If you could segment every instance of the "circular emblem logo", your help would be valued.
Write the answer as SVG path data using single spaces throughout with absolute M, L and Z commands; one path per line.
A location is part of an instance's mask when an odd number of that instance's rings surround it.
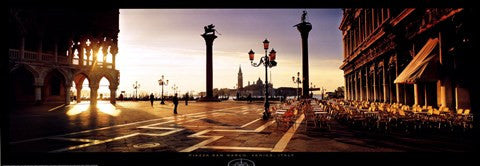
M 253 161 L 246 159 L 239 158 L 241 159 L 236 159 L 229 161 L 227 166 L 255 166 L 255 163 Z

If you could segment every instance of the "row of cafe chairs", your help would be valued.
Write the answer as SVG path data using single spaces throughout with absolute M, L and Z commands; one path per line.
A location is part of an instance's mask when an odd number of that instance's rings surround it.
M 333 117 L 338 120 L 351 126 L 351 127 L 386 132 L 390 132 L 394 129 L 408 133 L 413 131 L 417 133 L 422 132 L 439 132 L 446 132 L 461 131 L 465 132 L 473 128 L 472 122 L 474 117 L 470 115 L 470 109 L 457 109 L 456 114 L 448 109 L 448 107 L 441 107 L 437 109 L 430 106 L 423 106 L 413 105 L 412 107 L 396 103 L 391 104 L 361 101 L 341 101 L 329 102 L 328 105 L 332 112 Z
M 275 120 L 277 125 L 277 129 L 279 128 L 287 130 L 290 126 L 296 126 L 295 121 L 297 117 L 299 109 L 298 110 L 299 105 L 299 101 L 287 101 L 286 103 L 275 105 L 277 106 L 272 106 L 272 108 L 273 116 Z
M 274 105 L 271 109 L 273 113 L 274 117 L 277 124 L 277 128 L 287 129 L 291 126 L 297 125 L 295 121 L 298 117 L 298 116 L 303 114 L 305 117 L 305 123 L 306 125 L 305 130 L 307 130 L 309 126 L 313 125 L 314 128 L 326 128 L 330 129 L 330 122 L 331 118 L 327 111 L 328 109 L 327 105 L 323 103 L 319 102 L 315 100 L 307 99 L 308 100 L 292 101 L 287 101 L 286 103 Z

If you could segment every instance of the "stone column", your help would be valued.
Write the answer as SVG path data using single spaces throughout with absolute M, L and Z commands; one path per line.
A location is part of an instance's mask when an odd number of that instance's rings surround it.
M 419 101 L 420 101 L 419 87 L 417 83 L 415 83 L 414 86 L 414 105 L 420 105 Z
M 403 91 L 400 86 L 400 84 L 395 84 L 396 92 L 396 101 L 397 103 L 401 103 L 401 97 L 402 99 L 404 94 L 405 95 L 404 93 L 402 96 L 401 91 L 403 92 Z M 397 55 L 395 63 L 395 78 L 392 80 L 395 80 L 398 76 L 400 74 L 398 64 L 398 55 Z M 406 104 L 405 102 L 404 104 Z
M 350 90 L 351 94 L 351 100 L 355 100 L 355 83 L 353 75 L 354 75 L 354 71 L 352 71 L 352 72 L 349 77 L 350 77 L 350 82 L 351 92 Z
M 69 105 L 71 101 L 70 98 L 70 93 L 71 85 L 66 85 L 65 88 L 65 105 Z
M 112 104 L 116 104 L 116 96 L 117 86 L 111 86 L 109 87 L 110 91 L 110 103 Z
M 108 46 L 109 45 L 105 44 L 102 49 L 103 53 L 102 62 L 102 67 L 105 68 L 107 67 L 107 62 L 106 58 L 107 60 L 108 50 Z
M 77 83 L 76 87 L 76 91 L 77 95 L 76 94 L 77 98 L 76 99 L 77 103 L 80 103 L 81 101 L 81 97 L 82 85 L 80 84 L 79 86 Z
M 42 92 L 41 94 L 43 86 L 44 85 L 41 85 L 37 84 L 33 86 L 35 86 L 35 103 L 37 103 L 37 104 L 41 103 L 42 99 Z
M 71 46 L 70 44 L 68 46 L 68 53 L 67 62 L 68 64 L 72 64 L 73 62 L 73 55 L 74 57 L 73 49 L 74 51 L 73 46 L 75 45 Z M 71 41 L 70 39 L 69 43 L 72 42 Z
M 118 52 L 117 42 L 115 38 L 114 43 L 111 47 L 110 50 L 111 55 L 112 53 L 112 69 L 115 69 L 116 67 L 116 56 Z
M 213 48 L 213 41 L 218 37 L 214 34 L 202 34 L 201 36 L 203 37 L 206 43 L 206 92 L 205 101 L 212 101 L 214 100 L 213 91 L 213 64 L 212 60 L 213 52 L 212 46 Z
M 375 64 L 374 62 L 373 67 L 374 65 L 373 78 L 373 100 L 376 102 L 378 98 L 377 89 L 378 84 L 377 81 L 376 77 L 377 73 L 376 69 L 377 70 L 376 62 Z
M 90 64 L 91 49 L 92 46 L 90 45 L 91 46 L 87 46 L 86 49 L 86 57 L 87 55 L 86 64 L 88 66 L 92 65 L 94 64 Z
M 366 96 L 366 100 L 369 101 L 370 101 L 369 88 L 369 80 L 368 75 L 369 75 L 368 71 L 368 67 L 366 65 L 365 68 L 365 80 L 366 86 L 365 84 L 366 94 L 365 92 Z
M 90 104 L 92 105 L 96 105 L 97 103 L 98 91 L 97 93 L 99 86 L 98 84 L 92 84 L 91 81 L 89 85 L 90 87 Z
M 355 100 L 358 100 L 359 96 L 358 89 L 358 80 L 357 82 L 358 78 L 357 75 L 357 71 L 354 71 L 353 75 L 354 83 L 355 90 L 354 91 Z
M 383 98 L 384 102 L 387 102 L 387 91 L 388 89 L 386 79 L 386 66 L 388 65 L 385 65 L 385 62 L 382 68 L 382 74 L 383 80 L 382 78 L 383 82 L 382 80 L 383 84 Z
M 100 51 L 100 45 L 97 39 L 92 39 L 92 43 L 91 41 L 93 55 L 92 56 L 92 64 L 90 65 L 97 67 L 97 65 L 98 67 L 97 62 L 98 57 L 97 59 L 98 52 Z
M 344 99 L 347 100 L 348 100 L 348 95 L 349 97 L 348 92 L 349 88 L 348 85 L 348 81 L 347 76 L 344 76 L 345 82 L 345 94 Z
M 308 22 L 302 22 L 302 23 L 295 25 L 297 26 L 297 30 L 301 33 L 302 43 L 302 74 L 303 78 L 302 87 L 302 92 L 303 90 L 302 97 L 304 98 L 308 98 L 309 96 L 309 75 L 308 56 L 308 35 L 312 28 L 312 25 Z
M 83 66 L 83 62 L 84 58 L 83 60 L 84 52 L 84 45 L 82 40 L 81 44 L 78 45 L 78 50 L 79 62 L 79 66 Z
M 364 91 L 363 82 L 363 78 L 362 73 L 363 75 L 362 69 L 360 68 L 358 73 L 360 86 L 360 100 L 364 100 L 364 93 L 363 89 Z

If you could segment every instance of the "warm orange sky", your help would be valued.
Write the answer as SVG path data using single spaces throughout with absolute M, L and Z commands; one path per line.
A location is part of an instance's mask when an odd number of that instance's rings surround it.
M 291 77 L 301 70 L 301 41 L 300 34 L 293 25 L 299 23 L 303 9 L 141 9 L 121 9 L 120 15 L 119 52 L 117 59 L 117 66 L 120 71 L 120 82 L 119 91 L 126 91 L 128 95 L 134 91 L 132 85 L 136 80 L 141 84 L 139 92 L 157 93 L 161 91 L 157 80 L 164 74 L 171 84 L 164 89 L 171 93 L 173 84 L 179 87 L 181 93 L 193 91 L 197 93 L 205 90 L 206 80 L 205 57 L 205 41 L 200 35 L 203 31 L 203 26 L 213 23 L 220 34 L 214 42 L 213 49 L 213 88 L 233 88 L 237 83 L 237 75 L 240 64 L 242 68 L 244 81 L 244 86 L 260 77 L 264 81 L 265 73 L 264 67 L 251 67 L 247 52 L 252 49 L 256 52 L 255 61 L 258 62 L 260 56 L 265 54 L 261 43 L 266 37 L 270 42 L 270 48 L 274 48 L 277 52 L 278 67 L 270 68 L 274 87 L 296 87 Z M 343 73 L 339 68 L 342 62 L 342 50 L 341 33 L 338 29 L 342 13 L 340 9 L 308 9 L 307 21 L 311 22 L 313 27 L 309 37 L 309 57 L 310 81 L 318 87 L 323 87 L 330 91 L 344 84 Z

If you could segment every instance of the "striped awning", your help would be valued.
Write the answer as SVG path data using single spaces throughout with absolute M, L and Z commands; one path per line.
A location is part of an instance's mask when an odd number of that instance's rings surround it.
M 416 83 L 420 81 L 432 81 L 437 78 L 438 68 L 438 61 L 437 54 L 432 52 L 439 42 L 438 37 L 433 39 L 429 39 L 424 46 L 417 54 L 400 74 L 394 81 L 394 83 L 399 84 L 405 83 L 408 84 L 412 84 Z

